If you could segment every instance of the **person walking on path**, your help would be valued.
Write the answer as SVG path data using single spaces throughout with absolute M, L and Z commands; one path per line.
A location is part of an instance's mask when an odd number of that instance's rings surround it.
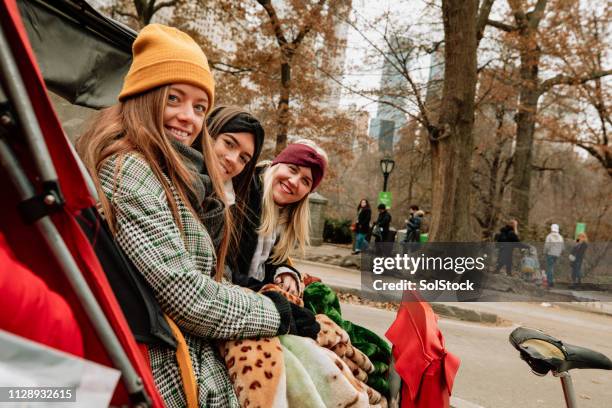
M 518 246 L 515 244 L 520 242 L 518 235 L 518 221 L 514 219 L 507 221 L 505 226 L 500 229 L 500 233 L 496 234 L 495 240 L 498 244 L 498 254 L 495 272 L 496 274 L 500 273 L 501 269 L 504 268 L 507 275 L 511 275 L 513 267 L 513 249 Z
M 373 234 L 375 238 L 375 242 L 386 242 L 388 239 L 390 225 L 392 218 L 390 214 L 386 209 L 386 204 L 382 203 L 377 206 L 379 214 L 374 227 Z
M 576 241 L 577 243 L 573 248 L 569 257 L 571 264 L 572 269 L 571 276 L 573 285 L 580 285 L 582 276 L 581 268 L 585 253 L 587 249 L 588 245 L 588 239 L 586 233 L 580 233 L 578 236 Z
M 553 288 L 554 284 L 554 272 L 557 261 L 564 249 L 564 240 L 559 231 L 559 224 L 551 224 L 551 232 L 547 236 L 545 240 L 544 251 L 546 258 L 546 271 L 548 286 Z
M 355 230 L 356 235 L 355 242 L 355 249 L 353 254 L 359 254 L 363 250 L 366 245 L 366 237 L 369 232 L 371 217 L 371 209 L 368 200 L 364 198 L 361 200 L 357 210 L 357 220 Z

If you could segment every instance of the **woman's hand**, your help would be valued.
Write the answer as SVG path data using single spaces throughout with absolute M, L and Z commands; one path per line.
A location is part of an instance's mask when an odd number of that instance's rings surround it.
M 294 275 L 290 273 L 281 273 L 274 279 L 274 283 L 278 284 L 282 289 L 294 295 L 299 296 L 299 285 Z

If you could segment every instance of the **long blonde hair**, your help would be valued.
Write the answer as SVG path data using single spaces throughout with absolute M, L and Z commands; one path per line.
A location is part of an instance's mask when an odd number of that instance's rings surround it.
M 196 219 L 199 219 L 188 198 L 188 194 L 193 193 L 193 183 L 195 175 L 188 170 L 180 156 L 172 146 L 163 129 L 163 115 L 170 86 L 168 85 L 132 97 L 100 112 L 96 115 L 86 131 L 77 140 L 76 149 L 92 177 L 98 193 L 103 213 L 113 234 L 116 233 L 116 222 L 115 211 L 103 191 L 98 174 L 106 160 L 113 155 L 118 155 L 114 173 L 118 175 L 124 155 L 132 151 L 143 156 L 162 185 L 173 217 L 182 235 L 183 227 L 177 205 L 172 192 L 172 185 L 181 200 Z M 204 124 L 200 137 L 202 141 L 202 155 L 216 195 L 225 199 L 223 186 L 210 139 Z M 214 278 L 220 282 L 224 270 L 229 236 L 232 223 L 229 212 L 225 210 L 226 226 L 217 257 L 217 268 Z M 171 181 L 169 183 L 164 175 Z
M 297 202 L 281 208 L 274 202 L 272 189 L 273 185 L 274 174 L 278 171 L 278 164 L 267 168 L 263 175 L 262 217 L 258 233 L 264 236 L 269 236 L 273 234 L 277 227 L 281 228 L 279 240 L 274 246 L 271 257 L 272 263 L 277 265 L 286 262 L 292 249 L 296 247 L 303 253 L 305 249 L 305 246 L 309 245 L 310 215 L 309 204 L 308 200 L 309 194 Z M 324 150 L 310 140 L 304 139 L 300 139 L 294 143 L 307 145 L 315 150 L 327 163 L 328 159 L 327 155 Z

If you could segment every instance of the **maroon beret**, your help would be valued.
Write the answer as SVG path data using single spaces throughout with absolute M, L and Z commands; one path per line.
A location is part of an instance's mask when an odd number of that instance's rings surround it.
M 304 144 L 296 143 L 288 145 L 273 161 L 272 166 L 279 163 L 292 164 L 299 166 L 309 167 L 311 169 L 313 180 L 311 191 L 314 191 L 315 189 L 320 183 L 325 173 L 326 167 L 326 162 L 324 158 L 316 152 L 316 150 L 311 147 Z

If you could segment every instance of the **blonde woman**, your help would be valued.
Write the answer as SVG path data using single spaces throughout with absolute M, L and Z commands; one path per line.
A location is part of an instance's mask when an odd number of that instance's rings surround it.
M 237 222 L 241 227 L 238 251 L 233 251 L 232 265 L 234 283 L 255 288 L 269 282 L 278 283 L 286 290 L 294 294 L 301 294 L 299 273 L 287 263 L 291 251 L 296 247 L 303 249 L 309 242 L 309 213 L 308 196 L 320 183 L 324 176 L 328 160 L 326 153 L 311 140 L 299 140 L 286 148 L 270 163 L 258 167 L 250 189 L 245 219 Z
M 118 243 L 151 287 L 163 311 L 172 318 L 184 334 L 189 351 L 197 384 L 199 406 L 209 407 L 235 407 L 239 405 L 226 369 L 213 346 L 217 339 L 225 340 L 258 337 L 270 337 L 291 332 L 315 338 L 319 330 L 313 315 L 294 307 L 279 296 L 248 293 L 237 287 L 220 283 L 230 227 L 224 229 L 218 256 L 196 209 L 199 177 L 184 163 L 174 145 L 190 146 L 196 138 L 201 138 L 203 147 L 200 153 L 216 195 L 223 199 L 223 186 L 211 141 L 206 132 L 205 117 L 214 102 L 214 82 L 204 53 L 191 37 L 181 31 L 153 23 L 141 30 L 133 45 L 133 61 L 123 85 L 118 104 L 101 112 L 77 143 L 77 149 L 93 178 L 99 193 L 104 214 Z M 174 350 L 161 346 L 150 346 L 149 354 L 154 380 L 167 407 L 187 406 Z

